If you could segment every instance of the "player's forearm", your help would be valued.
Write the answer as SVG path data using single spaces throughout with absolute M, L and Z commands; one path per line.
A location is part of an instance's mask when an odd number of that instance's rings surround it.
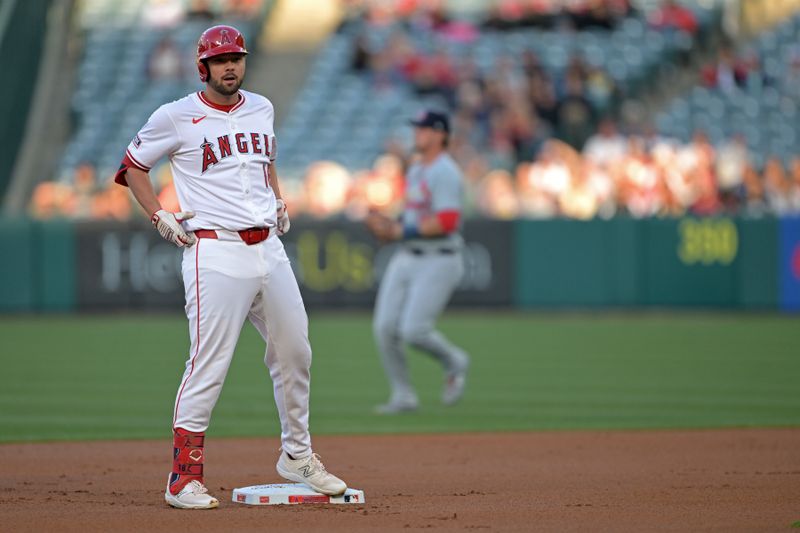
M 419 224 L 405 226 L 399 221 L 393 222 L 391 227 L 386 234 L 386 240 L 404 240 L 424 238 L 435 238 L 447 235 L 447 233 L 436 217 L 428 217 L 421 220 Z
M 403 237 L 410 238 L 418 237 L 425 238 L 434 238 L 443 237 L 456 231 L 460 217 L 460 212 L 453 210 L 447 210 L 422 218 L 415 228 L 404 228 Z
M 439 220 L 436 216 L 430 216 L 422 219 L 418 225 L 417 229 L 420 235 L 424 238 L 432 238 L 446 235 L 447 232 Z
M 129 168 L 126 173 L 128 185 L 137 201 L 149 216 L 162 208 L 153 188 L 148 174 L 141 170 L 134 168 Z
M 278 178 L 277 173 L 274 161 L 269 165 L 268 172 L 268 180 L 276 198 L 277 199 L 281 199 L 282 197 Z

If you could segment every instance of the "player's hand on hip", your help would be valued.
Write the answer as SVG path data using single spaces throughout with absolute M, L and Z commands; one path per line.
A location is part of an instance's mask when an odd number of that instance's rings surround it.
M 155 212 L 151 218 L 151 222 L 164 239 L 173 243 L 179 247 L 190 246 L 196 244 L 196 238 L 194 234 L 185 232 L 180 223 L 195 216 L 194 212 L 186 211 L 171 213 L 162 209 Z
M 289 231 L 290 227 L 290 222 L 288 214 L 288 210 L 285 202 L 281 199 L 277 199 L 277 227 L 278 235 L 284 235 Z

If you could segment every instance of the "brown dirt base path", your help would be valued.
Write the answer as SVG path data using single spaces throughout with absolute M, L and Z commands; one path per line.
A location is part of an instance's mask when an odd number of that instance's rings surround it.
M 512 531 L 647 531 L 651 530 L 792 531 L 792 524 L 800 520 L 800 429 L 695 431 L 514 433 L 498 434 L 318 437 L 314 443 L 329 469 L 366 493 L 366 505 L 319 505 L 251 507 L 230 502 L 232 487 L 280 481 L 273 469 L 279 443 L 274 439 L 208 439 L 206 450 L 206 480 L 210 491 L 222 501 L 219 509 L 207 511 L 184 511 L 167 508 L 162 495 L 170 463 L 169 441 L 24 444 L 0 445 L 0 531 L 189 531 L 262 531 L 293 532 L 318 531 L 388 531 L 410 529 Z

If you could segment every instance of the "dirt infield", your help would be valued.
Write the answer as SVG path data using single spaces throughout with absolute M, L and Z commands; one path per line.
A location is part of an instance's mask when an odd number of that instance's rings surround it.
M 166 507 L 162 494 L 170 463 L 169 441 L 24 444 L 0 445 L 0 531 L 386 531 L 407 529 L 518 531 L 612 530 L 617 531 L 668 530 L 770 531 L 789 530 L 800 517 L 800 429 L 658 432 L 578 432 L 396 436 L 320 437 L 314 442 L 329 468 L 366 493 L 366 505 L 322 505 L 250 507 L 230 502 L 232 487 L 280 481 L 274 471 L 278 442 L 274 439 L 208 439 L 206 477 L 208 488 L 222 501 L 219 509 L 208 511 L 181 511 Z

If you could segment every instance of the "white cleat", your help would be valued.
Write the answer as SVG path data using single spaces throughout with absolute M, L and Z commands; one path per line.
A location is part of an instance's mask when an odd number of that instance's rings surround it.
M 441 400 L 444 405 L 451 406 L 457 403 L 462 397 L 464 393 L 466 385 L 466 379 L 469 366 L 469 358 L 465 355 L 461 363 L 460 368 L 447 374 Z
M 193 480 L 186 485 L 177 495 L 173 495 L 167 487 L 165 494 L 165 499 L 168 504 L 173 507 L 183 509 L 212 509 L 218 507 L 219 503 L 217 499 L 209 495 L 205 486 L 197 480 Z
M 375 414 L 387 415 L 410 413 L 416 411 L 420 405 L 415 401 L 391 401 L 385 404 L 377 405 L 374 409 Z
M 343 494 L 347 489 L 346 483 L 328 472 L 317 454 L 313 453 L 307 457 L 300 459 L 291 459 L 283 450 L 276 465 L 276 470 L 282 477 L 288 480 L 305 484 L 320 493 L 333 496 Z

